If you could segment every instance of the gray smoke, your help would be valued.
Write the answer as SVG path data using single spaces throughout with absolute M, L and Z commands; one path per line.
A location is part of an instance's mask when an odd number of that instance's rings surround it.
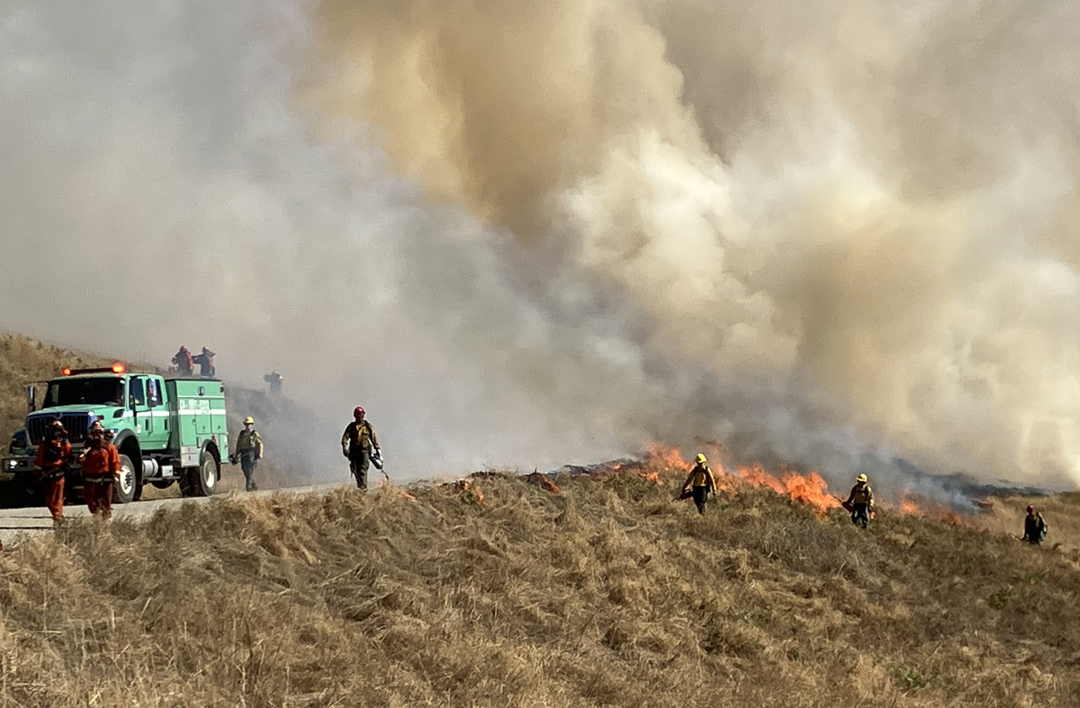
M 908 464 L 930 471 L 1062 484 L 1077 480 L 1078 261 L 1078 9 L 1066 3 L 924 3 L 825 1 L 810 4 L 561 0 L 532 7 L 504 0 L 465 4 L 417 0 L 136 3 L 9 0 L 0 18 L 0 215 L 7 255 L 0 267 L 1 326 L 58 341 L 137 358 L 167 359 L 180 343 L 212 346 L 222 374 L 254 384 L 273 367 L 285 372 L 287 390 L 319 413 L 331 451 L 353 405 L 365 404 L 404 476 L 426 476 L 484 464 L 553 465 L 637 451 L 649 440 L 722 439 L 736 457 L 818 467 L 834 483 L 859 468 L 890 476 Z

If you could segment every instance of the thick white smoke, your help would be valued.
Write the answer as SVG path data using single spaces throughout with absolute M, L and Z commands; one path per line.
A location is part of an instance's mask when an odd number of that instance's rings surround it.
M 504 0 L 470 3 L 403 0 L 142 3 L 9 0 L 0 19 L 0 215 L 6 256 L 0 267 L 3 327 L 134 358 L 166 359 L 180 343 L 217 349 L 221 373 L 252 382 L 275 366 L 285 372 L 287 390 L 324 414 L 330 450 L 353 404 L 362 402 L 410 477 L 486 463 L 545 465 L 633 451 L 648 439 L 722 438 L 737 455 L 819 467 L 833 481 L 857 469 L 896 470 L 898 458 L 931 471 L 1050 483 L 1079 480 L 1078 369 L 1077 109 L 1080 11 L 1067 4 L 820 2 L 794 8 L 787 3 L 560 0 L 530 8 Z

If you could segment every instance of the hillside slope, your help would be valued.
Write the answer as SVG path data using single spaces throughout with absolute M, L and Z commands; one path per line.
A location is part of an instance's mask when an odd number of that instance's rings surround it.
M 672 502 L 672 488 L 631 475 L 597 479 L 559 479 L 559 495 L 517 479 L 482 479 L 483 505 L 449 487 L 381 490 L 367 495 L 345 488 L 317 498 L 235 496 L 157 516 L 143 527 L 93 522 L 68 526 L 54 538 L 32 541 L 0 557 L 0 703 L 24 706 L 601 706 L 1067 706 L 1080 694 L 1080 629 L 1074 625 L 1078 574 L 1077 555 L 1022 544 L 1003 535 L 885 511 L 868 533 L 853 528 L 840 513 L 820 520 L 811 510 L 758 487 L 738 486 L 700 518 L 687 503 Z

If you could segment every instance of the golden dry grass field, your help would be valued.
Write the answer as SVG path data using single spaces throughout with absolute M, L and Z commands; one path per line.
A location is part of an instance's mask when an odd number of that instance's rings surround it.
M 1041 501 L 1052 529 L 1048 545 L 1037 549 L 1017 541 L 1014 514 L 1025 500 L 994 500 L 996 511 L 958 525 L 884 508 L 868 532 L 854 528 L 841 511 L 825 515 L 760 487 L 733 483 L 701 518 L 688 502 L 672 502 L 679 474 L 658 467 L 660 485 L 631 472 L 596 478 L 558 478 L 558 494 L 516 477 L 479 478 L 484 503 L 450 485 L 387 486 L 366 494 L 344 487 L 321 495 L 224 496 L 207 505 L 187 504 L 142 523 L 82 521 L 0 553 L 0 706 L 591 706 L 980 707 L 1080 706 L 1080 628 L 1077 624 L 1080 554 L 1065 537 L 1080 526 L 1080 501 L 1072 494 Z

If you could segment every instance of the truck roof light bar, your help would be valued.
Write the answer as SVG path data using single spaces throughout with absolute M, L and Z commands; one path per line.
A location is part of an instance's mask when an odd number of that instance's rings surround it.
M 79 369 L 73 369 L 70 367 L 63 367 L 60 373 L 64 376 L 69 376 L 81 374 L 104 373 L 124 374 L 127 370 L 126 365 L 120 362 L 116 362 L 111 367 L 102 367 Z

